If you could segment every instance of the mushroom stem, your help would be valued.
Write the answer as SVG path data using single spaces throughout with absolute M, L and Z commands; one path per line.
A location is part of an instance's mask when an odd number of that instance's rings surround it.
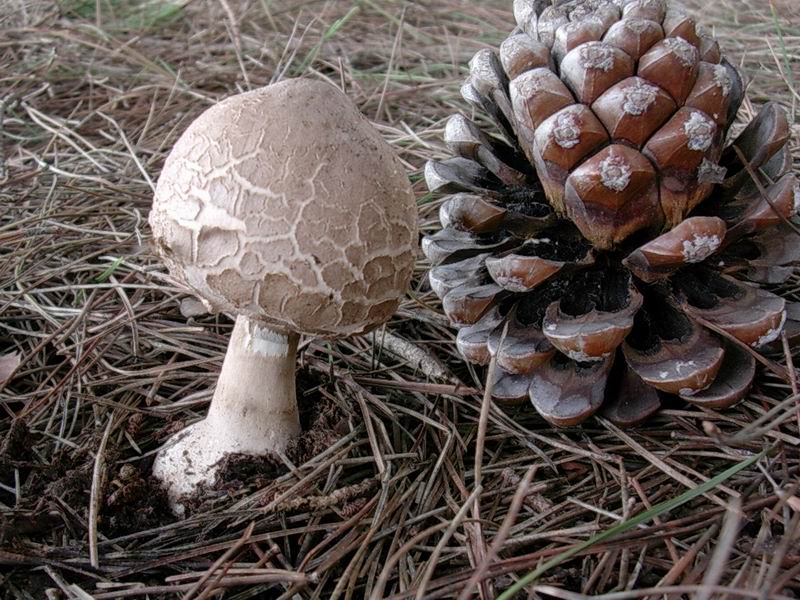
M 298 339 L 297 334 L 283 335 L 243 316 L 238 316 L 229 344 L 207 419 L 222 431 L 227 439 L 237 439 L 242 453 L 259 454 L 284 450 L 290 440 L 301 432 L 296 399 L 295 368 Z
M 237 453 L 261 456 L 284 451 L 290 440 L 301 433 L 296 399 L 295 366 L 298 336 L 293 333 L 287 335 L 273 331 L 266 326 L 243 316 L 238 316 L 229 344 L 207 418 L 186 428 L 169 441 L 159 452 L 152 471 L 166 485 L 174 510 L 179 513 L 184 512 L 179 498 L 195 491 L 200 484 L 213 485 L 222 458 L 227 454 Z

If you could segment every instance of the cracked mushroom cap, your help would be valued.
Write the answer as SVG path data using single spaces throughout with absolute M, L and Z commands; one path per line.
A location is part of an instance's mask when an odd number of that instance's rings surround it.
M 201 114 L 180 137 L 166 161 L 157 186 L 150 221 L 158 251 L 173 276 L 189 285 L 213 311 L 240 314 L 263 321 L 278 329 L 332 337 L 362 333 L 386 321 L 396 309 L 412 275 L 416 239 L 416 202 L 402 165 L 379 134 L 340 90 L 324 82 L 293 79 L 226 99 Z

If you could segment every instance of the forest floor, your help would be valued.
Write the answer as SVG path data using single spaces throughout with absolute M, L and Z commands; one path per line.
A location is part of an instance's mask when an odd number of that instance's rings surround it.
M 536 577 L 519 597 L 604 597 L 793 598 L 800 596 L 800 430 L 796 384 L 763 368 L 747 400 L 723 413 L 674 404 L 645 425 L 625 432 L 598 418 L 577 427 L 554 431 L 528 405 L 509 410 L 491 406 L 485 417 L 486 436 L 478 438 L 484 372 L 465 368 L 455 352 L 454 335 L 425 279 L 427 265 L 420 259 L 411 291 L 390 324 L 370 335 L 336 342 L 308 340 L 301 347 L 300 380 L 305 434 L 286 456 L 267 460 L 230 459 L 220 480 L 179 520 L 169 512 L 164 494 L 149 475 L 154 453 L 171 434 L 205 414 L 231 330 L 231 319 L 203 314 L 152 255 L 147 215 L 163 158 L 193 117 L 225 96 L 298 75 L 328 80 L 346 91 L 399 153 L 415 185 L 423 233 L 435 230 L 438 204 L 427 194 L 421 172 L 425 159 L 443 155 L 443 120 L 467 106 L 458 93 L 469 57 L 480 47 L 495 47 L 512 27 L 511 0 L 208 1 L 172 0 L 6 0 L 0 19 L 0 540 L 0 598 L 209 598 L 224 590 L 227 598 L 454 598 L 474 592 L 493 598 L 534 570 Z M 792 114 L 794 156 L 800 156 L 800 7 L 795 0 L 691 0 L 689 8 L 716 31 L 724 50 L 752 82 L 741 116 L 749 119 L 766 100 L 780 101 Z M 408 343 L 422 350 L 440 369 L 438 377 L 409 360 Z M 785 297 L 800 301 L 800 276 L 780 288 Z M 774 364 L 785 365 L 797 348 L 767 355 Z

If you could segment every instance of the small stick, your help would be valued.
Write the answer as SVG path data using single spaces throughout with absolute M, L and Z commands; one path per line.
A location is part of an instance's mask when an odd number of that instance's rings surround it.
M 98 533 L 97 528 L 98 514 L 102 500 L 101 496 L 105 467 L 104 455 L 108 440 L 114 424 L 115 413 L 112 411 L 100 442 L 95 459 L 90 495 L 89 515 L 88 519 L 89 533 L 89 543 L 90 563 L 94 568 L 99 568 L 99 560 L 97 542 Z
M 202 586 L 226 561 L 239 551 L 241 547 L 247 543 L 252 535 L 255 525 L 254 520 L 246 529 L 241 537 L 221 556 L 209 567 L 200 579 L 187 591 L 181 600 L 191 600 L 196 594 Z M 213 585 L 202 595 L 207 596 L 207 592 L 212 591 L 215 586 Z
M 788 524 L 784 522 L 784 534 L 780 542 L 772 553 L 772 561 L 768 568 L 767 575 L 764 581 L 772 584 L 766 585 L 761 589 L 761 600 L 768 600 L 774 597 L 777 590 L 770 589 L 778 578 L 782 568 L 783 561 L 796 541 L 798 528 L 800 525 L 800 512 L 795 512 Z
M 478 582 L 482 581 L 491 563 L 495 561 L 516 520 L 523 503 L 528 494 L 530 484 L 537 470 L 537 466 L 533 465 L 528 470 L 525 476 L 518 486 L 507 513 L 490 547 L 487 555 L 475 571 L 459 595 L 457 600 L 468 600 L 472 594 L 472 589 Z
M 742 514 L 742 504 L 740 498 L 734 498 L 728 508 L 720 536 L 703 580 L 703 587 L 696 596 L 696 600 L 711 600 L 712 596 L 709 590 L 718 585 L 727 566 L 730 554 L 738 537 L 739 530 Z
M 785 329 L 784 330 L 781 335 L 783 349 L 784 351 L 790 383 L 793 395 L 798 397 L 798 406 L 797 413 L 798 431 L 800 431 L 800 396 L 798 396 L 798 387 L 797 378 L 792 355 L 791 349 Z
M 240 29 L 238 21 L 235 14 L 227 0 L 219 0 L 230 22 L 230 34 L 233 42 L 235 54 L 247 89 L 251 89 L 251 84 L 249 78 L 242 56 L 242 49 Z
M 742 589 L 720 586 L 707 587 L 702 585 L 679 585 L 671 586 L 647 588 L 622 592 L 607 593 L 602 596 L 604 600 L 631 600 L 655 594 L 661 597 L 668 594 L 676 594 L 688 597 L 705 589 L 712 593 L 718 598 L 724 594 L 744 598 L 759 599 L 761 592 L 754 590 Z M 537 585 L 532 591 L 565 600 L 590 600 L 590 597 L 549 585 Z M 773 594 L 771 600 L 791 600 L 789 596 Z
M 454 385 L 413 382 L 392 381 L 368 377 L 356 376 L 352 378 L 359 383 L 379 387 L 389 388 L 438 396 L 443 395 L 455 396 L 459 397 L 470 396 L 478 394 L 480 390 L 461 384 Z
M 414 600 L 424 600 L 427 586 L 439 561 L 442 551 L 449 540 L 464 520 L 471 506 L 477 503 L 482 489 L 478 485 L 451 522 L 448 528 L 437 544 L 428 561 L 421 581 Z
M 417 544 L 431 535 L 447 528 L 452 524 L 449 522 L 442 522 L 427 528 L 411 538 L 392 555 L 386 562 L 377 580 L 369 600 L 381 600 L 384 596 L 384 591 L 390 575 L 393 569 L 403 556 Z M 466 506 L 467 510 L 473 502 L 476 492 L 480 494 L 481 488 L 476 488 L 462 507 L 462 511 Z
M 646 510 L 652 509 L 652 504 L 646 494 L 637 478 L 631 478 L 629 480 L 636 491 Z M 665 536 L 664 543 L 674 563 L 680 559 L 676 548 L 671 538 Z M 653 522 L 657 525 L 663 525 L 663 520 L 659 517 L 654 517 Z
M 251 586 L 268 583 L 288 583 L 303 586 L 314 582 L 312 577 L 299 572 L 274 570 L 273 573 L 245 576 L 230 576 L 220 581 L 216 586 L 220 588 Z M 180 584 L 176 585 L 166 585 L 147 587 L 139 587 L 126 590 L 118 590 L 93 595 L 94 600 L 116 600 L 123 598 L 146 596 L 154 594 L 172 594 L 176 592 L 190 589 L 192 584 Z
M 483 397 L 478 425 L 475 453 L 474 484 L 476 490 L 482 487 L 482 465 L 485 442 L 492 399 L 492 391 L 496 366 L 496 356 L 492 356 L 487 373 L 485 391 Z M 477 564 L 486 563 L 488 550 L 483 535 L 481 523 L 479 498 L 476 498 L 473 509 L 476 553 L 474 559 Z M 487 599 L 492 597 L 488 582 L 482 580 L 479 589 L 479 594 L 481 598 Z M 501 345 L 506 335 L 508 327 L 508 322 L 506 322 L 501 339 Z
M 666 587 L 674 584 L 696 558 L 698 554 L 714 536 L 719 531 L 719 526 L 715 523 L 706 531 L 672 567 L 662 579 L 658 582 L 657 587 Z M 652 597 L 653 600 L 663 596 L 657 595 Z
M 382 348 L 389 351 L 392 354 L 406 361 L 412 366 L 419 369 L 427 378 L 458 384 L 458 382 L 453 376 L 446 371 L 437 358 L 420 345 L 416 344 L 405 339 L 386 330 L 383 334 L 381 340 Z
M 599 418 L 602 424 L 625 443 L 638 454 L 649 461 L 652 465 L 689 489 L 695 488 L 698 484 L 672 467 L 656 455 L 637 442 L 630 436 L 604 418 Z M 722 507 L 727 507 L 727 503 L 715 494 L 709 491 L 704 496 Z
M 404 30 L 406 7 L 404 6 L 401 13 L 397 31 L 393 45 L 382 88 L 377 108 L 375 114 L 374 121 L 378 121 L 381 115 L 384 111 L 385 101 L 387 91 L 390 80 L 392 70 L 398 53 L 400 49 Z M 386 113 L 388 118 L 390 116 L 387 109 Z

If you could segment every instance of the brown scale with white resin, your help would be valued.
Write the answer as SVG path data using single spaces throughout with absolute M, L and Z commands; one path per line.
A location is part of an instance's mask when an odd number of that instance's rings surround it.
M 598 411 L 620 425 L 637 425 L 658 410 L 664 393 L 707 407 L 724 408 L 744 398 L 756 371 L 751 350 L 775 341 L 799 311 L 760 285 L 785 281 L 800 258 L 793 225 L 800 197 L 788 147 L 789 125 L 785 110 L 769 102 L 737 137 L 729 133 L 744 97 L 743 79 L 708 32 L 665 0 L 515 0 L 517 27 L 495 52 L 484 48 L 473 57 L 462 95 L 491 127 L 484 129 L 462 114 L 453 115 L 445 127 L 445 142 L 455 157 L 426 164 L 426 179 L 432 192 L 444 194 L 440 215 L 442 230 L 423 239 L 423 250 L 431 262 L 430 281 L 457 333 L 458 348 L 468 361 L 484 365 L 497 358 L 493 395 L 498 402 L 517 403 L 530 399 L 542 416 L 555 425 L 575 425 Z

